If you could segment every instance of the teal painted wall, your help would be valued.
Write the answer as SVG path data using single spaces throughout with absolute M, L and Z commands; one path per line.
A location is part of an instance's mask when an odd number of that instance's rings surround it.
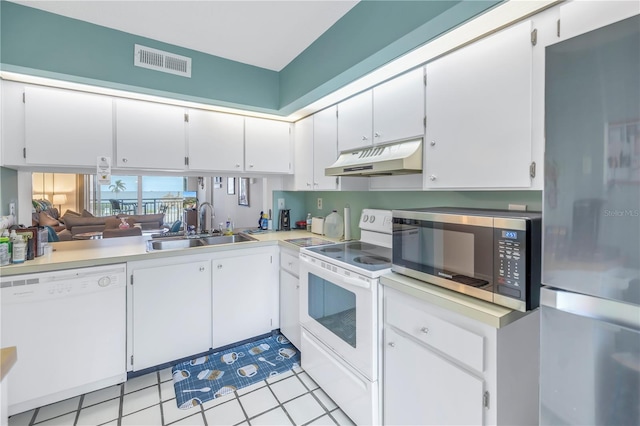
M 324 191 L 310 192 L 273 191 L 274 206 L 277 206 L 277 198 L 284 198 L 286 207 L 292 209 L 291 222 L 305 219 L 308 212 L 315 216 L 326 216 L 335 208 L 342 216 L 344 207 L 349 205 L 351 209 L 351 226 L 353 239 L 359 239 L 360 235 L 358 224 L 362 208 L 396 209 L 443 206 L 506 209 L 509 204 L 527 204 L 528 210 L 537 211 L 542 211 L 542 191 L 381 191 L 357 192 L 353 191 L 333 192 Z M 323 198 L 323 210 L 317 210 L 317 198 Z M 304 204 L 302 207 L 299 200 L 304 196 Z
M 9 203 L 13 201 L 16 202 L 16 217 L 19 214 L 17 210 L 18 190 L 17 171 L 10 168 L 0 167 L 0 216 L 9 215 L 10 211 L 9 208 Z
M 502 0 L 466 1 L 376 1 L 366 0 L 359 3 L 280 72 L 281 107 L 283 111 L 293 112 L 353 81 L 420 46 L 498 4 Z
M 358 4 L 288 66 L 279 73 L 145 38 L 5 1 L 0 1 L 0 66 L 3 70 L 202 103 L 286 116 L 355 80 L 495 5 L 502 0 L 452 1 L 367 1 Z M 192 58 L 192 78 L 187 78 L 136 67 L 133 63 L 133 50 L 136 43 Z
M 161 93 L 170 97 L 226 105 L 246 105 L 254 110 L 270 111 L 279 108 L 279 87 L 278 74 L 272 71 L 186 49 L 119 31 L 8 2 L 1 1 L 1 49 L 3 69 L 48 77 L 54 77 L 77 82 L 91 82 L 100 86 L 115 88 L 124 88 L 133 91 L 154 94 Z M 192 78 L 187 78 L 133 66 L 134 47 L 136 43 L 192 58 Z

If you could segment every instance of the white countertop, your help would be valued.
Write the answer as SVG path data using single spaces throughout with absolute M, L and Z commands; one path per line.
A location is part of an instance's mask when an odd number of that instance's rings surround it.
M 418 280 L 393 272 L 380 276 L 381 284 L 395 289 L 417 298 L 484 323 L 496 328 L 501 328 L 519 319 L 528 314 L 478 299 Z
M 188 255 L 200 253 L 225 251 L 279 244 L 290 249 L 299 250 L 298 246 L 286 242 L 283 240 L 310 237 L 315 237 L 338 242 L 338 240 L 314 234 L 305 230 L 293 230 L 289 231 L 269 231 L 258 234 L 249 234 L 258 241 L 252 241 L 170 250 L 162 250 L 147 252 L 147 246 L 146 241 L 151 238 L 147 236 L 139 236 L 89 240 L 78 240 L 52 243 L 54 251 L 49 257 L 43 256 L 19 264 L 0 267 L 0 276 L 7 276 L 91 266 L 95 266 L 139 260 Z

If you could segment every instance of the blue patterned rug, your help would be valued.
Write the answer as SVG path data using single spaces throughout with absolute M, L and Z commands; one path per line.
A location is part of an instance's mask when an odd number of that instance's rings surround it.
M 222 396 L 265 379 L 287 371 L 300 365 L 300 355 L 296 348 L 280 333 L 263 339 L 201 357 L 175 365 L 172 370 L 177 404 L 180 409 L 187 409 L 205 402 Z

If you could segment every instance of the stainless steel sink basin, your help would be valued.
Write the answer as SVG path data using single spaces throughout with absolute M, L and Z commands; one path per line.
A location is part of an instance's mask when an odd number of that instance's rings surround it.
M 232 243 L 242 242 L 249 241 L 256 241 L 255 239 L 242 234 L 235 234 L 237 235 L 221 236 L 215 236 L 203 238 L 200 239 L 207 245 L 212 245 Z
M 250 241 L 256 241 L 256 239 L 243 234 L 234 234 L 236 235 L 224 236 L 213 236 L 196 238 L 176 237 L 169 237 L 165 239 L 152 240 L 148 241 L 150 251 L 155 250 L 162 250 L 179 249 L 212 245 L 226 244 Z
M 150 247 L 152 250 L 156 250 L 179 249 L 184 248 L 197 247 L 207 245 L 200 239 L 185 239 L 172 239 L 162 240 L 150 241 Z

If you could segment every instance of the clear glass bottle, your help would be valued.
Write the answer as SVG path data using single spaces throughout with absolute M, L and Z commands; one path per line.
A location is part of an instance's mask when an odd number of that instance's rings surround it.
M 307 214 L 306 223 L 306 229 L 309 233 L 311 231 L 312 219 L 311 214 L 309 213 Z

